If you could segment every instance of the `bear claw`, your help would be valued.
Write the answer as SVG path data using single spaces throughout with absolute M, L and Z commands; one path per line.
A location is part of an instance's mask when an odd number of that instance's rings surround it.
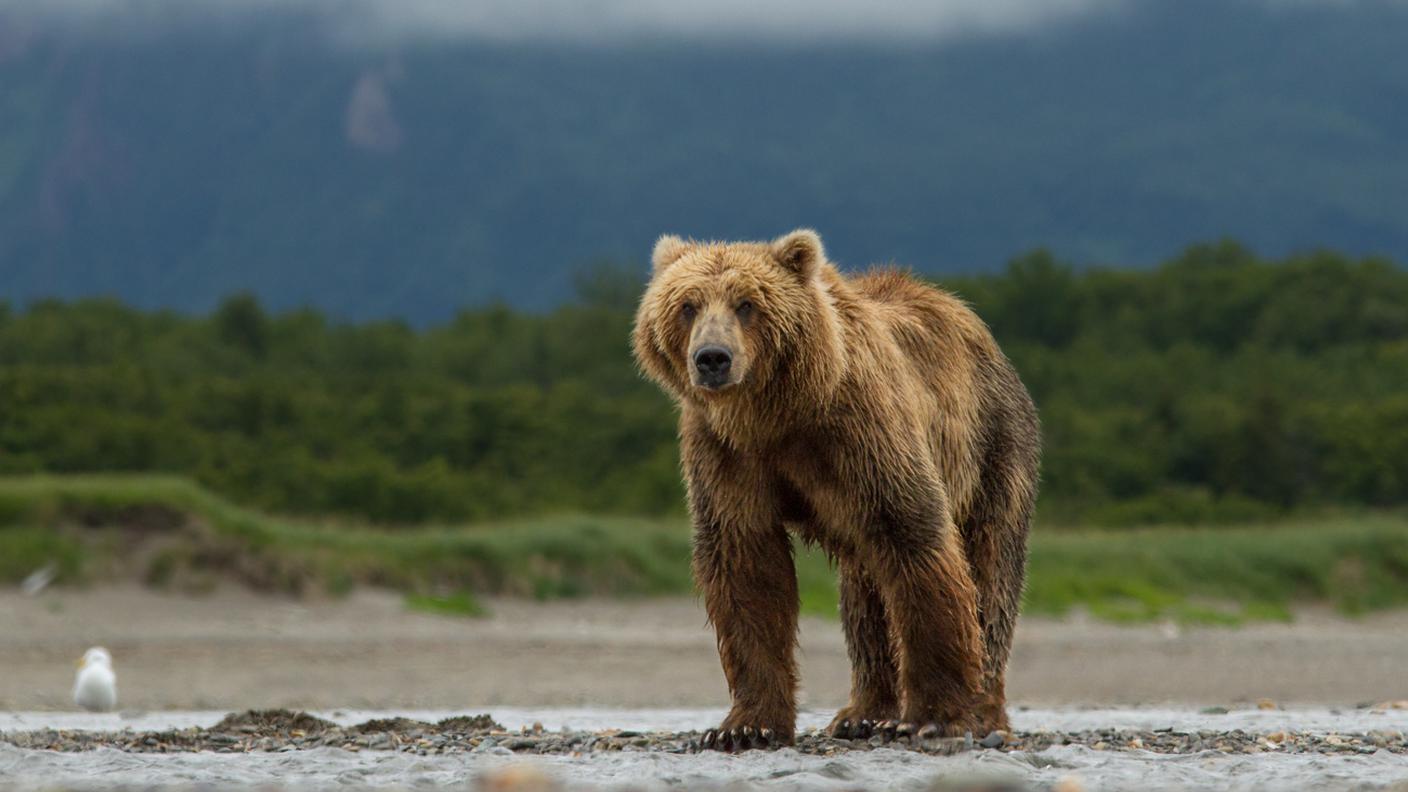
M 877 727 L 877 733 L 881 734 L 886 741 L 904 738 L 912 740 L 925 741 L 946 737 L 957 736 L 954 729 L 937 722 L 922 723 L 906 721 L 887 721 Z
M 780 745 L 775 732 L 769 728 L 755 728 L 750 725 L 731 729 L 710 729 L 705 732 L 700 741 L 701 748 L 705 750 L 716 750 L 729 753 L 757 749 L 768 749 Z
M 837 739 L 858 740 L 867 739 L 877 733 L 878 722 L 870 719 L 844 719 L 830 727 L 830 736 Z
M 890 742 L 902 738 L 910 740 L 926 741 L 952 735 L 952 730 L 937 722 L 924 723 L 891 719 L 879 720 L 844 718 L 833 723 L 828 730 L 829 736 L 837 739 L 854 740 L 865 740 L 877 735 L 883 742 Z

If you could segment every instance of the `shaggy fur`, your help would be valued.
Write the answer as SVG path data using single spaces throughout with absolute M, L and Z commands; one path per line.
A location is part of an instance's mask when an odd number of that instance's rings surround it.
M 838 565 L 842 616 L 853 669 L 852 699 L 831 724 L 833 733 L 858 736 L 884 721 L 891 728 L 957 734 L 1006 728 L 1004 674 L 1024 580 L 1028 525 L 1037 490 L 1039 441 L 1036 413 L 1028 394 L 983 322 L 955 297 L 888 270 L 847 279 L 828 262 L 817 234 L 803 229 L 768 243 L 697 243 L 666 235 L 654 247 L 654 275 L 638 310 L 632 343 L 641 368 L 679 402 L 682 458 L 695 534 L 694 571 L 712 625 L 734 705 L 721 727 L 705 739 L 715 748 L 790 742 L 794 734 L 798 597 L 789 532 L 822 547 Z M 732 354 L 726 382 L 710 381 L 695 356 L 707 348 Z

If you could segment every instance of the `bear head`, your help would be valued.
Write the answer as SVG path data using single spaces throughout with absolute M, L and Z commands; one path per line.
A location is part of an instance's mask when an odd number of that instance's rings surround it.
M 660 238 L 653 251 L 653 275 L 637 312 L 633 340 L 635 356 L 647 375 L 678 399 L 707 405 L 742 400 L 751 403 L 801 400 L 822 401 L 839 376 L 840 330 L 828 285 L 837 278 L 816 232 L 800 229 L 768 243 L 693 242 L 669 235 Z

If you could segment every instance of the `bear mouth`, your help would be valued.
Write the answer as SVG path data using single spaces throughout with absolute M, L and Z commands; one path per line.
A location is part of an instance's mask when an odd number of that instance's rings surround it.
M 694 384 L 697 389 L 711 393 L 718 393 L 732 388 L 738 385 L 737 381 L 729 380 L 724 380 L 720 381 L 696 381 Z
M 713 376 L 695 371 L 690 379 L 692 386 L 698 391 L 715 394 L 733 389 L 741 385 L 745 377 L 739 377 L 735 371 L 723 372 Z

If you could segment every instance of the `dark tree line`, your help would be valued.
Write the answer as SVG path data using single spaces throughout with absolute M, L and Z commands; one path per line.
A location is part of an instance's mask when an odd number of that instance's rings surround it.
M 19 309 L 0 303 L 0 473 L 150 471 L 186 474 L 237 500 L 277 511 L 343 515 L 389 522 L 476 520 L 563 510 L 656 514 L 682 511 L 672 408 L 664 396 L 637 376 L 626 344 L 638 278 L 609 267 L 579 283 L 579 300 L 542 315 L 497 306 L 463 311 L 449 323 L 420 331 L 400 322 L 338 323 L 311 309 L 271 315 L 248 295 L 232 296 L 208 317 L 141 311 L 110 300 L 44 301 Z M 1046 436 L 1043 511 L 1051 519 L 1116 523 L 1253 518 L 1324 505 L 1398 506 L 1408 503 L 1408 274 L 1386 262 L 1319 253 L 1273 262 L 1226 243 L 1196 248 L 1152 271 L 1072 268 L 1039 251 L 1015 261 L 1000 275 L 945 280 L 989 322 L 1038 399 Z

